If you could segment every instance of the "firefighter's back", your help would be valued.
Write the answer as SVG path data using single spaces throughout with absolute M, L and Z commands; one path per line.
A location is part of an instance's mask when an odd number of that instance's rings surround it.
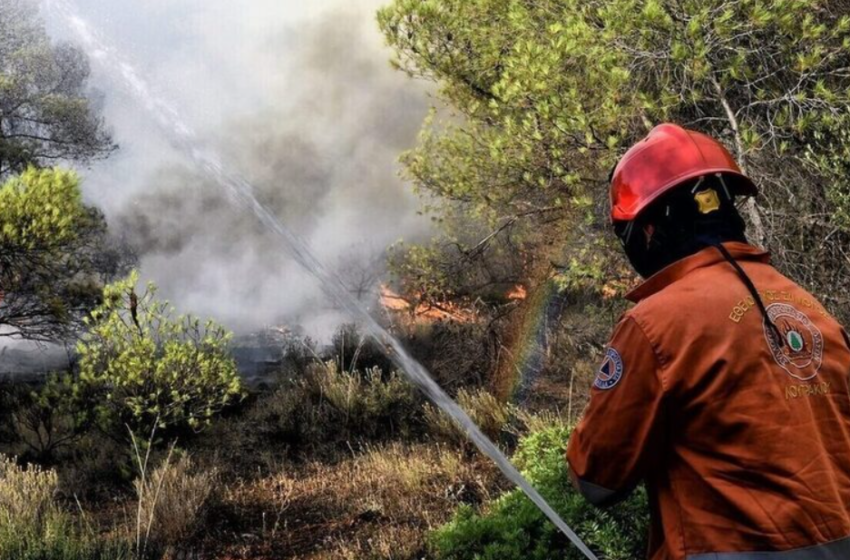
M 730 263 L 722 260 L 697 269 L 645 299 L 629 313 L 643 330 L 658 356 L 668 411 L 665 470 L 652 478 L 664 527 L 665 544 L 655 558 L 680 557 L 721 560 L 850 558 L 850 392 L 848 384 L 850 353 L 845 332 L 812 295 L 779 273 L 762 258 L 741 259 L 739 263 L 760 293 L 767 315 L 779 331 L 771 328 L 758 304 Z M 806 548 L 793 556 L 769 554 Z M 755 556 L 747 552 L 769 553 Z

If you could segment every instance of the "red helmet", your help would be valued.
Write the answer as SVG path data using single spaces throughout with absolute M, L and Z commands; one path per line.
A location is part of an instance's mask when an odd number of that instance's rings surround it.
M 727 149 L 720 143 L 709 136 L 668 123 L 657 126 L 641 141 L 628 150 L 613 172 L 611 183 L 611 213 L 613 221 L 632 221 L 652 202 L 660 196 L 686 181 L 705 175 L 718 173 L 735 176 L 738 180 L 731 182 L 736 194 L 756 195 L 758 191 L 754 183 L 744 175 Z

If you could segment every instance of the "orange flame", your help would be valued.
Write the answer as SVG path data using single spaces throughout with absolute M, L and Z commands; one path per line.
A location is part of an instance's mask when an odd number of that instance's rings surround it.
M 451 302 L 425 303 L 414 304 L 409 300 L 395 292 L 386 285 L 382 285 L 380 292 L 380 305 L 389 312 L 408 314 L 412 318 L 413 322 L 426 324 L 443 321 L 451 321 L 461 323 L 468 323 L 473 322 L 478 318 L 474 310 L 463 307 Z
M 527 299 L 528 295 L 526 287 L 518 283 L 513 289 L 506 294 L 507 300 L 517 300 L 521 301 Z

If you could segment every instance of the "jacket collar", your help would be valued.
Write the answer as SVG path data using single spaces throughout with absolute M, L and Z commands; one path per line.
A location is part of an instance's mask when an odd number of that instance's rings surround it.
M 712 265 L 725 260 L 721 253 L 715 247 L 708 247 L 694 254 L 675 262 L 653 275 L 626 295 L 626 299 L 636 303 L 662 290 L 696 269 Z M 737 242 L 729 242 L 723 244 L 732 256 L 737 260 L 751 260 L 765 262 L 770 262 L 770 256 L 768 252 L 745 243 Z

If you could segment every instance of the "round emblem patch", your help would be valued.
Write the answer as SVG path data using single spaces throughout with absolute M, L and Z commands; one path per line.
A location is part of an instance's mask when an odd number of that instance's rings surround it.
M 613 348 L 608 348 L 605 358 L 598 370 L 594 385 L 597 389 L 606 390 L 613 388 L 619 381 L 622 377 L 624 371 L 624 367 L 622 359 L 619 353 Z
M 809 380 L 817 376 L 823 360 L 824 340 L 821 332 L 808 316 L 791 305 L 783 303 L 775 303 L 767 307 L 767 314 L 784 338 L 784 345 L 777 337 L 766 321 L 764 323 L 764 332 L 770 350 L 775 360 L 788 374 L 797 379 L 803 381 Z

